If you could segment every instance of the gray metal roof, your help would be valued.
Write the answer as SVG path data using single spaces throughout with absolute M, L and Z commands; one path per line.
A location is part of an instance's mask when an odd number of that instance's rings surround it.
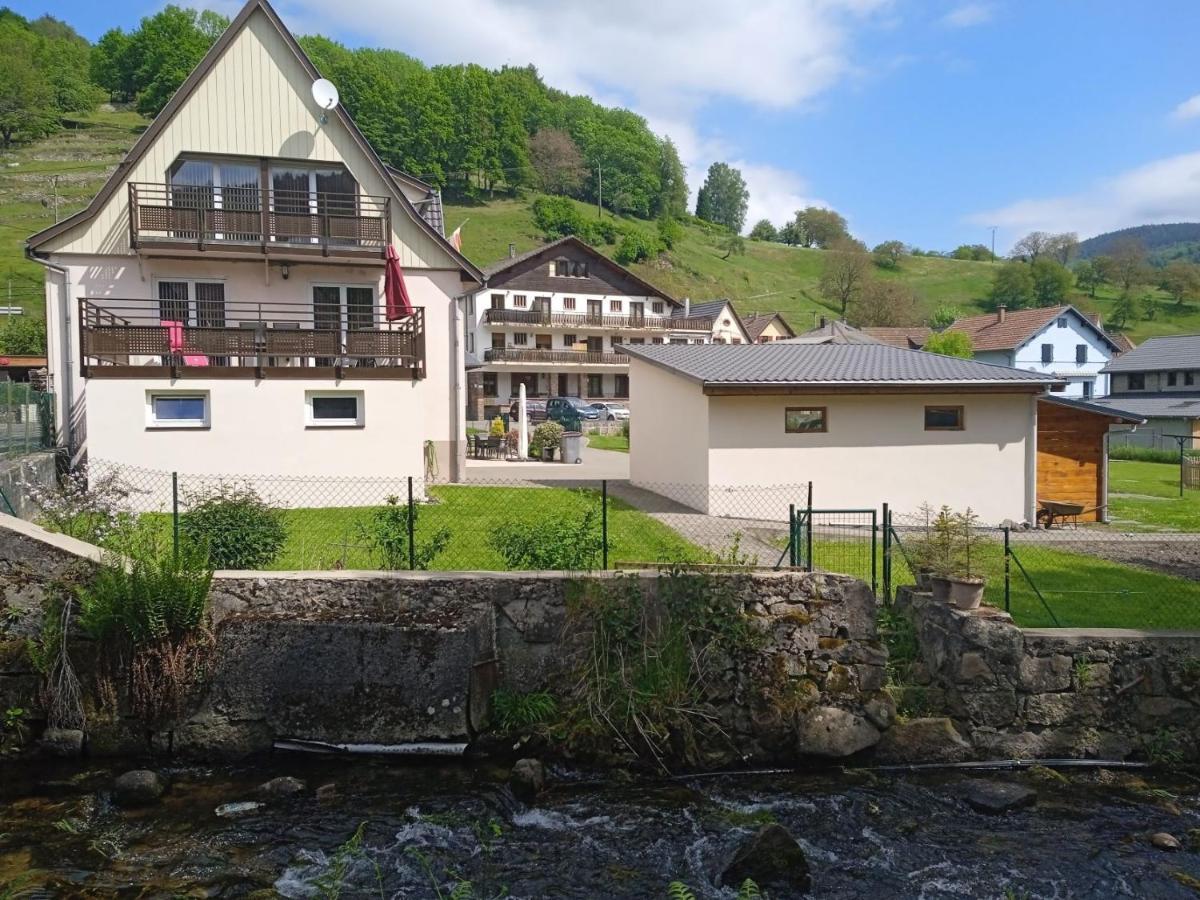
M 1126 395 L 1093 399 L 1091 403 L 1104 407 L 1135 414 L 1144 418 L 1176 418 L 1195 419 L 1200 418 L 1200 393 L 1152 393 L 1135 397 Z
M 702 317 L 709 316 L 714 318 L 728 305 L 732 308 L 730 301 L 726 299 L 717 299 L 713 300 L 700 302 L 692 301 L 690 304 L 690 314 L 693 316 Z
M 864 331 L 839 321 L 830 321 L 818 327 L 799 334 L 795 337 L 779 339 L 776 343 L 806 344 L 864 344 L 871 345 L 884 343 Z
M 1135 372 L 1172 369 L 1200 369 L 1200 334 L 1163 336 L 1148 338 L 1140 345 L 1122 354 L 1108 363 L 1102 372 Z
M 629 354 L 703 384 L 768 385 L 828 384 L 833 385 L 912 384 L 957 384 L 1044 385 L 1057 382 L 1055 378 L 1039 373 L 883 345 L 811 345 L 774 342 L 766 344 L 729 345 L 705 344 L 624 345 L 623 350 Z
M 1039 398 L 1040 401 L 1086 412 L 1119 418 L 1134 424 L 1144 424 L 1145 417 L 1130 411 L 1123 405 L 1101 405 L 1093 400 L 1084 400 L 1077 398 L 1065 397 L 1052 393 L 1047 393 Z

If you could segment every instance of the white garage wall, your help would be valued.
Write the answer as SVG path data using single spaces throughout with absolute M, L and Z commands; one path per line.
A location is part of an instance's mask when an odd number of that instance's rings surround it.
M 630 370 L 630 477 L 634 485 L 644 487 L 703 511 L 707 506 L 708 449 L 705 437 L 708 432 L 708 401 L 699 384 L 674 376 L 655 366 L 631 357 Z

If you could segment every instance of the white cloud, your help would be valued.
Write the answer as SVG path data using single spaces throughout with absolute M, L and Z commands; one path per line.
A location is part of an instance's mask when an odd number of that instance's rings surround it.
M 940 21 L 944 26 L 954 28 L 967 28 L 984 24 L 992 20 L 995 11 L 990 3 L 971 2 L 956 7 L 948 12 Z
M 1197 94 L 1182 102 L 1172 111 L 1172 118 L 1178 120 L 1187 120 L 1200 117 L 1200 94 Z
M 827 206 L 825 202 L 811 196 L 807 183 L 794 172 L 773 166 L 737 160 L 730 163 L 742 171 L 750 194 L 745 226 L 746 231 L 753 227 L 754 223 L 763 218 L 768 219 L 778 228 L 790 221 L 799 209 L 812 205 Z
M 970 215 L 966 221 L 985 226 L 994 225 L 1004 229 L 1007 238 L 1013 239 L 1031 230 L 1074 231 L 1086 236 L 1134 225 L 1194 220 L 1200 207 L 1200 151 L 1154 161 L 1099 181 L 1079 193 L 1051 197 L 1023 199 L 1003 207 Z

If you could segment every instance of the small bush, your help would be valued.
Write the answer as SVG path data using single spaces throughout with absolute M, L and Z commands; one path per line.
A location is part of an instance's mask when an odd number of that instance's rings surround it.
M 492 696 L 492 704 L 494 716 L 497 725 L 502 732 L 510 733 L 534 727 L 548 721 L 557 712 L 557 704 L 553 696 L 545 692 L 520 693 L 504 689 L 497 689 Z
M 657 221 L 657 232 L 660 243 L 667 249 L 673 249 L 677 243 L 683 240 L 684 234 L 683 226 L 675 218 L 668 216 L 662 216 Z
M 384 506 L 375 508 L 366 522 L 359 526 L 364 539 L 372 549 L 384 569 L 392 570 L 409 569 L 427 570 L 433 559 L 445 549 L 450 539 L 450 531 L 443 527 L 423 541 L 417 541 L 417 525 L 419 513 L 419 505 L 402 504 L 397 496 L 389 496 Z M 409 544 L 410 518 L 413 537 L 411 560 Z
M 489 430 L 489 437 L 502 437 L 506 434 L 503 419 L 499 416 L 497 416 L 491 420 Z
M 510 570 L 591 570 L 599 564 L 603 540 L 599 526 L 599 510 L 590 505 L 579 517 L 560 516 L 527 522 L 512 522 L 490 536 L 489 543 L 501 556 Z
M 531 205 L 534 221 L 540 231 L 550 240 L 570 235 L 579 235 L 587 239 L 590 223 L 586 222 L 574 203 L 569 198 L 553 196 L 540 196 Z
M 650 259 L 658 254 L 659 248 L 655 240 L 639 229 L 630 229 L 623 237 L 614 255 L 614 260 L 621 264 L 626 265 Z
M 1178 448 L 1154 448 L 1129 444 L 1116 444 L 1110 442 L 1109 453 L 1109 459 L 1178 464 L 1180 460 L 1180 452 Z M 1189 451 L 1188 457 L 1195 455 Z
M 586 226 L 586 234 L 582 236 L 591 243 L 596 244 L 602 243 L 611 245 L 617 241 L 624 232 L 621 226 L 612 219 L 600 218 L 589 221 Z
M 122 542 L 122 536 L 132 528 L 135 520 L 129 501 L 135 491 L 115 470 L 99 468 L 89 473 L 86 468 L 80 468 L 62 478 L 57 485 L 47 486 L 33 479 L 25 480 L 22 485 L 37 510 L 36 522 L 49 530 L 98 545 L 112 548 Z
M 622 421 L 620 431 L 621 435 L 628 440 L 630 436 L 630 419 L 626 419 Z
M 259 569 L 265 567 L 279 554 L 287 538 L 282 510 L 272 506 L 251 487 L 223 483 L 212 489 L 186 497 L 187 510 L 179 516 L 180 534 L 195 546 L 206 547 L 210 565 L 217 569 Z
M 544 448 L 551 447 L 557 448 L 565 430 L 560 423 L 552 421 L 547 421 L 536 426 L 530 439 L 529 448 L 530 455 L 534 457 L 540 457 Z

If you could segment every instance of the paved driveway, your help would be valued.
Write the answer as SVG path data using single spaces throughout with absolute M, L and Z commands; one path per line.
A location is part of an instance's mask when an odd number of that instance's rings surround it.
M 466 465 L 466 482 L 518 482 L 541 483 L 557 481 L 577 481 L 629 480 L 629 454 L 612 451 L 594 449 L 588 446 L 585 441 L 582 451 L 583 462 L 579 464 L 531 462 L 512 462 L 468 459 Z

